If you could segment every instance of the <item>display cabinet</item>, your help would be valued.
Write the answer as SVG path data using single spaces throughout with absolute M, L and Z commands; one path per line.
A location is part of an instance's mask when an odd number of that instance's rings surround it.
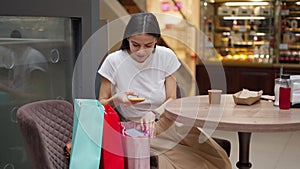
M 239 2 L 235 1 L 214 1 L 204 0 L 201 4 L 201 29 L 206 35 L 208 40 L 213 44 L 215 51 L 215 55 L 208 57 L 204 57 L 210 60 L 222 60 L 223 62 L 228 61 L 248 62 L 269 63 L 273 63 L 275 59 L 274 50 L 274 12 L 274 3 L 271 1 L 263 1 L 257 2 L 243 1 Z
M 276 2 L 278 21 L 278 25 L 277 23 L 278 31 L 278 37 L 279 41 L 278 50 L 278 57 L 279 55 L 277 62 L 280 63 L 288 63 L 292 64 L 292 63 L 296 64 L 300 62 L 300 7 L 300 3 L 295 0 L 279 0 Z
M 0 168 L 16 168 L 29 169 L 34 168 L 30 160 L 23 143 L 16 116 L 18 108 L 27 103 L 38 100 L 53 99 L 63 99 L 72 102 L 72 79 L 73 67 L 76 57 L 75 56 L 77 42 L 74 35 L 78 33 L 76 30 L 76 18 L 58 17 L 26 16 L 0 16 L 0 109 L 0 132 L 2 136 L 0 150 Z

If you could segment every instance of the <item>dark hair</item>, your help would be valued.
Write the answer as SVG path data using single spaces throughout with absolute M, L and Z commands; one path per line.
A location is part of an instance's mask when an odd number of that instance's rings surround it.
M 159 39 L 161 36 L 160 32 L 160 28 L 157 20 L 154 14 L 150 13 L 137 13 L 133 15 L 132 16 L 127 25 L 125 29 L 123 39 L 122 44 L 120 49 L 123 50 L 129 49 L 129 42 L 127 38 L 128 38 L 135 34 L 139 34 L 143 33 L 151 35 L 155 37 L 159 40 Z

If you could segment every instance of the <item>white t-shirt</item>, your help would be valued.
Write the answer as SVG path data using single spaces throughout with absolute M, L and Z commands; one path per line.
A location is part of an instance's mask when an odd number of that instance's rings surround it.
M 142 117 L 146 112 L 154 109 L 158 107 L 166 100 L 165 85 L 165 78 L 173 73 L 180 67 L 180 63 L 174 52 L 168 48 L 160 46 L 156 46 L 155 52 L 154 52 L 142 63 L 137 62 L 133 59 L 130 56 L 124 49 L 124 51 L 120 50 L 110 54 L 106 58 L 98 72 L 102 76 L 108 79 L 113 85 L 116 93 L 131 90 L 139 94 L 139 97 L 143 97 L 147 100 L 128 107 L 121 105 L 119 110 L 122 115 L 126 118 L 131 118 Z

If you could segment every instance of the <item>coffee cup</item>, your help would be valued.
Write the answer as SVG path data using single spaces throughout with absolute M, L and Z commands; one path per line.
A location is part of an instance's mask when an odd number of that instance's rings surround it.
M 208 90 L 209 102 L 209 104 L 220 104 L 221 100 L 221 96 L 222 90 L 214 89 L 210 89 L 212 90 Z

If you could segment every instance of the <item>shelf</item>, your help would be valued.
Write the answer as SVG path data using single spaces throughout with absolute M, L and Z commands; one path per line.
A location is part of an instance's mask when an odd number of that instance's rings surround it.
M 288 49 L 295 49 L 293 50 L 298 49 L 299 51 L 300 47 L 300 43 L 297 44 L 289 45 L 288 44 Z
M 300 15 L 300 11 L 289 11 L 289 14 L 292 15 Z
M 269 42 L 259 41 L 253 41 L 255 42 L 251 41 L 247 41 L 249 42 L 244 42 L 234 43 L 234 45 L 241 46 L 249 47 L 250 46 L 254 46 L 266 44 Z
M 4 45 L 19 44 L 37 43 L 51 43 L 64 42 L 67 40 L 61 39 L 40 39 L 24 38 L 0 38 L 0 45 Z

